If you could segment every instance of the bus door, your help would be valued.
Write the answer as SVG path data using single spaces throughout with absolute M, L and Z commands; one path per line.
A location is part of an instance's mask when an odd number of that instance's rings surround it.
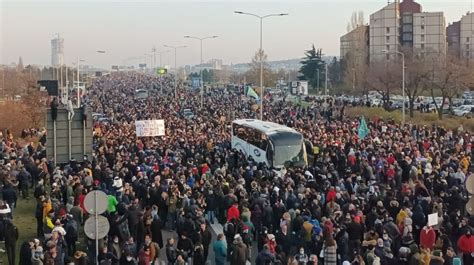
M 268 141 L 268 144 L 266 150 L 266 156 L 267 164 L 271 169 L 273 166 L 274 148 L 272 141 Z

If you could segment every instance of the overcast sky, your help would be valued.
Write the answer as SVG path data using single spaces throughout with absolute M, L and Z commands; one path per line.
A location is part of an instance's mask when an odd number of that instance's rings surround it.
M 346 25 L 353 11 L 364 11 L 367 22 L 370 15 L 387 4 L 387 0 L 324 0 L 302 1 L 298 0 L 276 1 L 246 1 L 240 0 L 202 1 L 198 0 L 150 1 L 67 0 L 55 1 L 29 0 L 0 0 L 0 45 L 1 49 L 0 64 L 8 64 L 17 61 L 21 55 L 25 64 L 49 65 L 51 61 L 50 41 L 57 32 L 64 38 L 65 54 L 65 62 L 70 65 L 78 56 L 84 59 L 86 64 L 105 66 L 124 63 L 124 59 L 141 56 L 151 52 L 152 47 L 156 45 L 157 50 L 166 50 L 163 45 L 185 45 L 189 47 L 178 50 L 177 61 L 178 65 L 199 63 L 199 40 L 183 39 L 184 35 L 204 36 L 219 35 L 218 39 L 204 40 L 203 60 L 214 58 L 223 59 L 225 64 L 244 62 L 248 62 L 259 46 L 259 21 L 255 17 L 233 14 L 235 10 L 259 14 L 290 13 L 284 17 L 271 17 L 264 20 L 263 29 L 263 46 L 268 55 L 269 60 L 300 58 L 313 43 L 327 55 L 339 55 L 339 37 L 346 33 Z M 461 16 L 471 9 L 472 0 L 418 0 L 424 11 L 444 11 L 447 23 L 459 20 Z M 163 54 L 163 64 L 174 64 L 174 53 Z M 106 54 L 97 54 L 95 50 L 105 50 Z M 129 63 L 138 63 L 130 59 Z

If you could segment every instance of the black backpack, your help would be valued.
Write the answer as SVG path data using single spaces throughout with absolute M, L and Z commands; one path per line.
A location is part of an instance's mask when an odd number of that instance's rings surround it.
M 232 238 L 235 236 L 236 232 L 234 222 L 233 224 L 231 220 L 224 225 L 224 233 L 227 238 Z

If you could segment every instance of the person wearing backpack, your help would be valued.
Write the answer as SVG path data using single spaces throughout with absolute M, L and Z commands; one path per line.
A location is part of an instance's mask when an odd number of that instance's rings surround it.
M 4 220 L 4 226 L 5 244 L 8 260 L 8 264 L 11 265 L 15 265 L 15 255 L 16 243 L 18 239 L 19 235 L 17 227 L 12 223 L 11 219 L 8 218 Z
M 235 226 L 234 221 L 235 223 L 235 220 L 231 220 L 224 225 L 224 234 L 226 238 L 226 242 L 232 242 L 236 233 Z M 227 248 L 227 257 L 230 258 L 230 255 L 231 247 Z
M 76 242 L 78 239 L 78 225 L 76 221 L 71 217 L 73 216 L 68 215 L 67 219 L 67 223 L 65 224 L 65 228 L 66 232 L 65 239 L 67 246 L 68 255 L 71 256 L 75 253 L 76 249 Z

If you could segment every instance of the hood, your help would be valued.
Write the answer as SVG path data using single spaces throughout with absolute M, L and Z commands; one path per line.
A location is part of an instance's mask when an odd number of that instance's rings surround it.
M 423 213 L 423 210 L 421 205 L 419 204 L 417 204 L 414 210 L 414 213 Z
M 411 218 L 407 217 L 404 219 L 404 225 L 412 225 L 413 222 Z
M 443 263 L 444 263 L 444 259 L 442 257 L 431 255 L 431 261 L 435 260 L 440 262 Z

